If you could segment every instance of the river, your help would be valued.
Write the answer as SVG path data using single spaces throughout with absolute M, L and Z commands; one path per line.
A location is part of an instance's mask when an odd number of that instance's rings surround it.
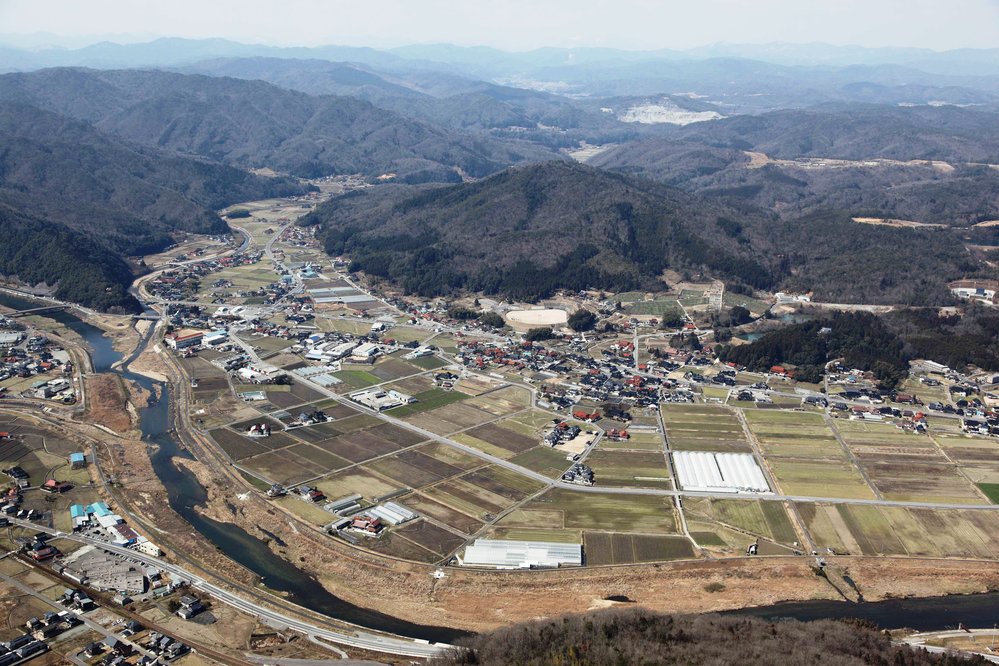
M 168 386 L 159 384 L 160 398 L 141 411 L 141 427 L 144 437 L 159 446 L 151 458 L 154 471 L 166 487 L 171 508 L 229 557 L 264 578 L 268 587 L 286 594 L 289 601 L 331 617 L 374 630 L 437 642 L 452 642 L 468 633 L 459 630 L 414 624 L 348 603 L 325 590 L 316 579 L 271 551 L 264 542 L 235 525 L 214 521 L 198 513 L 194 508 L 206 500 L 207 493 L 194 476 L 175 464 L 174 458 L 192 456 L 181 448 L 171 432 Z M 999 592 L 972 595 L 902 599 L 859 603 L 828 601 L 804 601 L 735 610 L 727 613 L 773 619 L 793 619 L 807 621 L 821 619 L 856 618 L 871 621 L 884 628 L 909 628 L 926 631 L 956 628 L 959 622 L 970 627 L 989 627 L 999 620 Z M 70 311 L 56 311 L 44 314 L 78 333 L 89 346 L 95 371 L 107 372 L 122 359 L 102 330 L 82 320 Z M 0 305 L 20 309 L 36 308 L 38 303 L 0 292 Z M 120 369 L 114 370 L 151 392 L 157 383 L 146 377 Z
M 270 589 L 283 593 L 288 601 L 336 619 L 378 631 L 436 642 L 450 643 L 469 633 L 455 629 L 414 624 L 391 616 L 351 604 L 326 591 L 315 578 L 275 553 L 262 541 L 236 525 L 218 522 L 204 516 L 195 509 L 207 500 L 207 492 L 194 475 L 174 463 L 175 458 L 191 458 L 191 454 L 181 447 L 172 433 L 169 386 L 116 366 L 123 358 L 102 330 L 84 321 L 70 311 L 53 311 L 43 315 L 64 325 L 80 335 L 88 346 L 95 372 L 116 372 L 156 395 L 153 389 L 158 389 L 160 397 L 140 412 L 140 426 L 144 439 L 158 446 L 151 457 L 153 469 L 167 490 L 170 507 L 227 556 L 260 576 Z M 0 292 L 0 305 L 22 310 L 37 307 L 38 303 Z

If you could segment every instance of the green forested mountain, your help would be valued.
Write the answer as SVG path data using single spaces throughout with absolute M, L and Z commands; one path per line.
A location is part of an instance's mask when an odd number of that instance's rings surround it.
M 580 289 L 590 287 L 612 290 L 663 287 L 659 277 L 665 268 L 691 273 L 702 271 L 733 283 L 772 289 L 813 290 L 819 300 L 924 304 L 947 301 L 946 280 L 973 273 L 978 267 L 954 236 L 920 230 L 898 230 L 853 223 L 847 215 L 829 211 L 787 221 L 750 206 L 735 209 L 721 201 L 574 164 L 550 163 L 508 170 L 478 183 L 426 190 L 418 195 L 405 188 L 380 188 L 335 199 L 317 209 L 304 223 L 321 224 L 328 252 L 351 255 L 356 269 L 394 280 L 410 292 L 433 295 L 467 288 L 522 298 L 538 298 L 558 288 Z
M 358 99 L 329 96 L 312 96 L 259 81 L 136 70 L 105 71 L 57 69 L 0 76 L 0 99 L 21 100 L 61 114 L 95 123 L 98 128 L 135 142 L 249 167 L 269 167 L 306 178 L 341 173 L 379 174 L 393 171 L 413 181 L 445 181 L 458 179 L 456 169 L 480 178 L 511 164 L 555 158 L 551 151 L 523 141 L 505 140 L 446 130 L 432 124 L 410 119 Z
M 767 267 L 757 261 L 742 242 L 725 234 L 715 221 L 730 211 L 723 206 L 697 200 L 679 191 L 629 179 L 571 163 L 551 163 L 508 170 L 477 183 L 429 190 L 417 195 L 405 190 L 380 189 L 368 195 L 342 197 L 324 205 L 304 222 L 323 224 L 327 251 L 336 254 L 349 252 L 357 269 L 399 281 L 409 291 L 430 295 L 462 288 L 536 299 L 558 288 L 587 288 L 630 289 L 642 285 L 663 287 L 657 278 L 666 267 L 694 270 L 703 269 L 760 287 L 770 286 L 773 278 Z

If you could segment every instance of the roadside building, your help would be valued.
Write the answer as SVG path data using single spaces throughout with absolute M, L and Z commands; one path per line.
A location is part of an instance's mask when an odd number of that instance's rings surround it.
M 182 329 L 166 335 L 164 340 L 168 346 L 176 350 L 181 350 L 193 347 L 199 346 L 203 343 L 204 335 L 203 331 L 192 329 Z

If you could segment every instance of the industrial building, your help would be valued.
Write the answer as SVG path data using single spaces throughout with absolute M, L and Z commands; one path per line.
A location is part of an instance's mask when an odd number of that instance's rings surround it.
M 724 453 L 685 451 L 673 452 L 673 458 L 680 486 L 685 490 L 738 493 L 742 492 L 763 493 L 771 491 L 764 475 L 753 455 L 742 453 Z
M 385 390 L 377 388 L 370 389 L 350 394 L 350 398 L 356 402 L 367 407 L 378 411 L 382 411 L 415 402 L 413 397 L 394 390 Z
M 164 339 L 166 344 L 170 347 L 176 350 L 180 350 L 201 345 L 204 337 L 204 331 L 192 329 L 182 329 L 166 335 Z
M 494 540 L 479 538 L 465 549 L 464 556 L 458 560 L 465 566 L 493 567 L 500 569 L 554 568 L 566 565 L 575 566 L 582 566 L 582 548 L 580 544 L 546 542 Z

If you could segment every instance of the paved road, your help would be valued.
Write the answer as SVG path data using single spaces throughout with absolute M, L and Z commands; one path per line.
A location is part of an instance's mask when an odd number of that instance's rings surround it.
M 926 644 L 927 641 L 951 638 L 966 638 L 973 636 L 984 638 L 982 645 L 983 652 L 974 653 L 987 661 L 999 664 L 999 655 L 984 653 L 990 646 L 985 644 L 985 640 L 999 647 L 999 641 L 996 641 L 997 633 L 995 628 L 989 629 L 952 630 L 935 632 L 922 632 L 905 637 L 899 642 L 917 648 L 921 648 L 933 653 L 940 654 L 952 652 L 951 649 Z
M 287 628 L 334 643 L 383 653 L 424 658 L 435 655 L 450 646 L 440 644 L 431 644 L 422 640 L 376 634 L 359 629 L 351 634 L 312 624 L 267 608 L 254 601 L 248 601 L 229 591 L 211 583 L 200 576 L 159 558 L 142 554 L 137 551 L 78 534 L 69 534 L 30 522 L 15 519 L 10 522 L 25 528 L 46 533 L 66 539 L 94 546 L 103 550 L 121 555 L 165 571 L 179 578 L 190 581 L 192 586 L 241 611 L 262 619 L 272 626 Z
M 113 637 L 123 642 L 144 656 L 153 657 L 153 655 L 140 645 L 109 630 L 102 625 L 81 614 L 76 614 L 86 627 L 106 638 Z M 0 579 L 12 586 L 37 599 L 47 606 L 52 608 L 56 613 L 66 610 L 38 591 L 10 575 L 0 573 Z
M 998 511 L 999 505 L 898 501 L 879 499 L 862 499 L 788 495 L 771 493 L 761 494 L 738 494 L 695 491 L 630 488 L 617 488 L 597 486 L 584 486 L 554 480 L 547 476 L 453 440 L 387 414 L 367 408 L 338 393 L 304 378 L 296 376 L 293 379 L 353 409 L 418 434 L 429 440 L 441 443 L 550 486 L 581 492 L 629 495 L 649 495 L 667 497 L 700 497 L 726 499 L 751 497 L 757 499 L 772 501 L 815 502 L 913 508 L 979 510 Z M 251 346 L 236 336 L 230 337 L 256 362 L 261 361 Z

